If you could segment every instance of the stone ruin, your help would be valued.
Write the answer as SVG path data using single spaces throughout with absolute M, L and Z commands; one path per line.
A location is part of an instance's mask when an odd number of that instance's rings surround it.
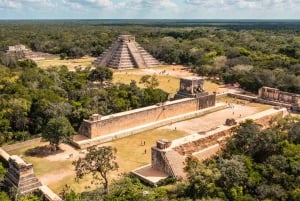
M 182 86 L 179 91 L 177 95 L 178 100 L 168 101 L 164 103 L 136 109 L 118 113 L 111 115 L 101 117 L 99 114 L 94 114 L 89 117 L 89 119 L 84 119 L 77 133 L 82 136 L 85 136 L 91 139 L 96 138 L 102 136 L 116 134 L 120 131 L 130 129 L 147 124 L 165 120 L 178 116 L 198 111 L 207 108 L 215 106 L 216 98 L 216 93 L 210 94 L 204 91 L 203 86 L 204 80 L 200 78 L 192 77 L 194 78 L 181 78 L 180 82 Z
M 187 98 L 195 98 L 208 94 L 208 93 L 204 91 L 204 79 L 197 77 L 188 77 L 184 78 L 181 78 L 180 81 L 180 85 L 179 90 L 175 96 L 174 99 Z
M 161 64 L 143 48 L 135 41 L 135 36 L 129 35 L 120 35 L 115 43 L 112 44 L 110 48 L 101 54 L 99 58 L 94 61 L 94 65 L 99 66 L 105 66 L 110 67 L 115 69 L 136 68 L 145 68 Z
M 281 105 L 285 107 L 289 106 L 293 111 L 297 111 L 300 112 L 300 94 L 291 93 L 287 92 L 280 91 L 279 89 L 267 87 L 263 87 L 259 89 L 259 94 L 258 98 L 262 100 L 278 102 L 276 103 L 282 103 Z
M 24 46 L 26 45 L 18 44 L 20 45 L 8 46 L 7 54 L 8 53 L 13 53 L 22 52 L 31 51 Z
M 23 159 L 18 156 L 14 155 L 11 155 L 8 161 L 9 165 L 9 166 L 7 174 L 6 174 L 4 179 L 5 181 L 8 185 L 17 189 L 17 195 L 22 195 L 33 192 L 35 190 L 42 186 L 41 182 L 39 180 L 35 175 L 33 171 L 33 165 L 29 163 L 26 163 Z
M 166 177 L 171 177 L 179 179 L 185 179 L 187 175 L 184 170 L 186 156 L 194 156 L 200 160 L 204 160 L 216 154 L 226 142 L 227 137 L 231 136 L 238 125 L 248 119 L 252 119 L 256 123 L 261 124 L 265 128 L 269 127 L 271 118 L 272 119 L 279 116 L 284 117 L 287 113 L 287 109 L 283 108 L 279 110 L 270 109 L 247 117 L 236 121 L 233 119 L 235 123 L 232 125 L 219 125 L 216 129 L 208 131 L 200 135 L 197 133 L 193 134 L 171 141 L 164 139 L 158 140 L 155 146 L 151 147 L 151 164 L 136 169 L 130 172 L 145 182 L 152 185 L 157 185 L 159 181 L 168 178 Z M 230 120 L 232 124 L 234 122 Z

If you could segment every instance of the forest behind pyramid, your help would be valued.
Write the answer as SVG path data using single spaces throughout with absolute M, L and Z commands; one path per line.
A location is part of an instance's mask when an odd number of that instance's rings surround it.
M 135 36 L 129 35 L 120 35 L 115 43 L 114 43 L 94 61 L 94 65 L 99 66 L 104 66 L 113 68 L 117 69 L 134 68 L 146 68 L 161 64 L 151 55 L 135 41 Z

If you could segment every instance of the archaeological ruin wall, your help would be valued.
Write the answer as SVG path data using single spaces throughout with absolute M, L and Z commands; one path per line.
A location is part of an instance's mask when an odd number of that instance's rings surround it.
M 267 87 L 263 87 L 259 89 L 258 103 L 259 102 L 263 102 L 261 103 L 267 102 L 267 104 L 279 105 L 282 106 L 287 107 L 293 111 L 296 112 L 300 112 L 300 94 L 291 93 L 287 92 L 281 91 L 279 89 Z
M 277 101 L 286 103 L 299 106 L 300 104 L 300 94 L 291 93 L 287 92 L 280 91 L 279 89 L 267 87 L 263 87 L 259 89 L 259 98 L 261 98 L 263 99 Z
M 198 98 L 189 98 L 172 101 L 167 102 L 151 106 L 133 110 L 102 117 L 97 114 L 92 115 L 90 118 L 83 121 L 79 129 L 78 133 L 85 136 L 89 138 L 93 138 L 135 127 L 149 123 L 188 113 L 197 111 L 204 108 L 211 107 L 215 105 L 216 98 L 216 94 L 210 94 L 208 95 L 204 95 Z
M 184 166 L 185 158 L 190 155 L 194 155 L 199 158 L 203 160 L 217 153 L 217 152 L 222 146 L 226 142 L 226 138 L 232 135 L 235 129 L 238 125 L 228 126 L 223 125 L 215 130 L 207 132 L 205 135 L 194 134 L 183 138 L 172 141 L 165 140 L 165 139 L 157 141 L 157 145 L 151 148 L 151 166 L 155 169 L 163 172 L 170 176 L 178 178 L 184 178 L 185 174 L 183 171 Z M 273 118 L 284 117 L 287 113 L 285 109 L 278 110 L 274 110 L 270 109 L 272 110 L 262 112 L 248 117 L 247 118 L 252 119 L 256 123 L 262 125 L 262 128 L 266 128 L 270 126 L 270 122 Z M 243 122 L 246 119 L 241 119 L 239 123 Z

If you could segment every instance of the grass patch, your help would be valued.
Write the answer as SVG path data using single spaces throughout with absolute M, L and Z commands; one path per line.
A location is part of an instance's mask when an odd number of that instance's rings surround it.
M 156 76 L 158 80 L 159 84 L 158 88 L 159 88 L 165 91 L 171 95 L 169 96 L 174 96 L 177 91 L 178 91 L 179 87 L 179 78 L 168 76 Z M 120 83 L 129 84 L 131 81 L 132 80 L 136 81 L 137 85 L 142 88 L 145 87 L 144 85 L 139 83 L 140 80 L 143 75 L 141 74 L 134 74 L 126 73 L 128 74 L 121 73 L 123 74 L 118 73 L 114 73 L 113 78 L 113 83 Z
M 140 74 L 135 72 L 141 71 L 138 69 L 135 69 L 131 70 L 118 72 L 114 72 L 113 79 L 113 83 L 120 83 L 129 84 L 132 80 L 136 81 L 137 85 L 142 88 L 145 87 L 144 85 L 139 83 L 140 80 L 143 75 L 147 75 L 147 73 L 142 74 L 142 71 Z M 159 83 L 158 89 L 159 88 L 165 91 L 170 94 L 170 97 L 172 97 L 176 94 L 179 89 L 179 85 L 180 79 L 179 77 L 163 75 L 156 75 Z M 210 81 L 205 81 L 204 84 L 204 90 L 210 93 L 218 91 L 219 85 Z
M 110 176 L 111 179 L 118 179 L 121 173 L 127 173 L 136 168 L 140 166 L 145 165 L 150 163 L 151 155 L 151 147 L 155 144 L 158 139 L 165 138 L 171 140 L 182 137 L 188 135 L 183 131 L 177 131 L 166 129 L 155 129 L 149 131 L 119 139 L 115 141 L 110 142 L 102 145 L 110 145 L 117 148 L 117 161 L 120 167 L 118 171 L 112 172 Z M 33 164 L 35 173 L 37 177 L 42 178 L 46 176 L 61 178 L 61 172 L 70 172 L 70 174 L 66 176 L 61 179 L 51 183 L 49 186 L 54 192 L 59 193 L 63 188 L 65 184 L 69 185 L 77 192 L 81 192 L 89 190 L 84 187 L 88 186 L 92 186 L 91 191 L 95 186 L 90 184 L 91 179 L 91 175 L 86 176 L 78 183 L 74 181 L 75 175 L 74 168 L 72 164 L 72 160 L 65 158 L 55 161 L 51 161 L 46 158 L 27 156 L 25 154 L 26 151 L 40 146 L 44 146 L 48 144 L 47 142 L 38 142 L 40 143 L 35 143 L 29 146 L 14 150 L 9 152 L 9 154 L 16 155 L 22 155 L 22 158 L 28 162 Z M 144 141 L 146 142 L 145 146 L 140 144 Z M 146 155 L 145 152 L 145 148 L 146 150 Z
M 69 70 L 75 70 L 76 67 L 79 67 L 84 68 L 90 66 L 95 59 L 94 57 L 86 56 L 81 58 L 75 59 L 68 59 L 62 60 L 58 57 L 50 58 L 43 59 L 35 61 L 40 68 L 45 69 L 53 67 L 56 67 L 64 65 L 68 67 Z
M 151 157 L 151 147 L 155 145 L 157 140 L 164 138 L 169 140 L 173 140 L 187 135 L 187 133 L 183 131 L 176 131 L 168 129 L 154 129 L 135 135 L 124 138 L 119 139 L 115 141 L 104 144 L 102 145 L 110 145 L 117 148 L 117 158 L 119 166 L 120 166 L 119 171 L 122 172 L 128 172 L 140 166 L 146 165 L 150 163 Z M 145 140 L 145 145 L 142 144 Z M 146 154 L 144 153 L 146 148 Z

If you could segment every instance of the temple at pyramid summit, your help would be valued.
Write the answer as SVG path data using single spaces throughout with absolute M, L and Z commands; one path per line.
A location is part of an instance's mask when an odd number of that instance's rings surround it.
M 160 65 L 159 61 L 158 61 L 143 48 L 135 41 L 135 36 L 129 35 L 120 35 L 115 43 L 114 43 L 94 61 L 94 65 L 99 66 L 103 66 L 110 67 L 115 69 L 136 68 L 147 68 L 153 66 Z

